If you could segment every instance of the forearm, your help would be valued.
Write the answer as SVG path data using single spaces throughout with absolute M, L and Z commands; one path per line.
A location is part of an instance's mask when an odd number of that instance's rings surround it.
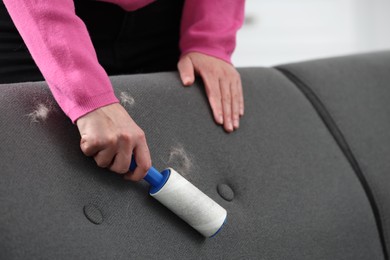
M 114 94 L 109 78 L 98 62 L 96 54 L 84 23 L 75 14 L 73 0 L 3 0 L 6 7 L 18 30 L 26 44 L 33 58 L 46 80 L 55 98 L 65 113 L 75 122 L 78 118 L 95 109 L 118 101 Z
M 231 57 L 236 45 L 236 34 L 238 30 L 242 25 L 244 17 L 244 6 L 245 0 L 217 0 L 213 1 L 207 0 L 186 0 L 184 5 L 182 22 L 181 27 L 181 32 L 180 47 L 183 55 L 189 52 L 199 52 L 216 57 L 231 63 Z

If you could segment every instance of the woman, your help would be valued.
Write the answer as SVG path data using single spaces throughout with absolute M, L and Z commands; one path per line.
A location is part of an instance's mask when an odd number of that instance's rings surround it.
M 202 77 L 216 123 L 223 125 L 228 133 L 239 127 L 239 119 L 244 113 L 242 88 L 239 75 L 231 63 L 231 55 L 235 47 L 236 32 L 242 24 L 244 12 L 244 0 L 111 0 L 97 1 L 49 0 L 3 0 L 9 16 L 2 5 L 1 9 L 0 40 L 0 82 L 19 82 L 45 79 L 60 107 L 78 128 L 81 136 L 80 146 L 85 155 L 93 157 L 98 165 L 124 175 L 126 179 L 137 181 L 143 178 L 152 164 L 144 132 L 136 124 L 115 97 L 111 84 L 107 75 L 154 72 L 178 69 L 182 81 L 185 86 L 193 84 L 196 73 Z M 134 172 L 128 171 L 133 152 L 138 166 Z

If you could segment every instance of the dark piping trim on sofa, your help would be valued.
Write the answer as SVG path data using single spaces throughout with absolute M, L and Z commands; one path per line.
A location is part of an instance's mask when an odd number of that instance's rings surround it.
M 359 164 L 351 150 L 343 134 L 333 119 L 325 106 L 322 102 L 309 86 L 306 84 L 291 72 L 283 68 L 277 67 L 276 69 L 285 75 L 292 83 L 296 85 L 299 90 L 305 95 L 327 127 L 348 160 L 356 174 L 367 196 L 373 211 L 379 235 L 382 246 L 385 259 L 389 260 L 384 234 L 381 217 L 379 213 L 378 207 L 371 189 L 363 173 Z

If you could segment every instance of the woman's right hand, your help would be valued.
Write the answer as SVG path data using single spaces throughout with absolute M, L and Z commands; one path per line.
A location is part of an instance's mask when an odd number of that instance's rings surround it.
M 141 128 L 135 123 L 124 108 L 120 104 L 117 103 L 99 108 L 89 113 L 78 119 L 76 123 L 78 127 L 81 137 L 80 145 L 81 149 L 86 156 L 93 156 L 98 166 L 109 169 L 114 172 L 121 174 L 125 174 L 123 178 L 134 181 L 138 181 L 142 179 L 151 166 L 151 158 L 145 135 Z M 130 164 L 133 152 L 137 165 L 137 167 L 134 172 L 129 172 Z

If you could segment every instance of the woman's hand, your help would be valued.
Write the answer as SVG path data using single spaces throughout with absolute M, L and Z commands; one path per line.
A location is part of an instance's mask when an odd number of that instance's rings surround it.
M 119 104 L 112 104 L 93 111 L 78 119 L 76 123 L 78 127 L 81 137 L 80 148 L 86 156 L 93 156 L 98 166 L 109 169 L 114 172 L 121 174 L 125 174 L 124 178 L 133 181 L 138 181 L 142 179 L 151 166 L 151 159 L 144 132 L 141 129 L 132 119 L 124 108 Z M 137 167 L 133 173 L 128 172 L 133 152 L 137 163 Z
M 244 113 L 244 103 L 242 86 L 240 76 L 236 69 L 230 64 L 220 59 L 211 56 L 196 52 L 191 52 L 181 57 L 178 63 L 178 68 L 182 82 L 186 86 L 193 84 L 195 79 L 194 73 L 198 74 L 202 77 L 205 87 L 205 88 L 214 117 L 215 121 L 219 124 L 224 125 L 224 129 L 228 132 L 232 132 L 239 127 L 239 119 Z

